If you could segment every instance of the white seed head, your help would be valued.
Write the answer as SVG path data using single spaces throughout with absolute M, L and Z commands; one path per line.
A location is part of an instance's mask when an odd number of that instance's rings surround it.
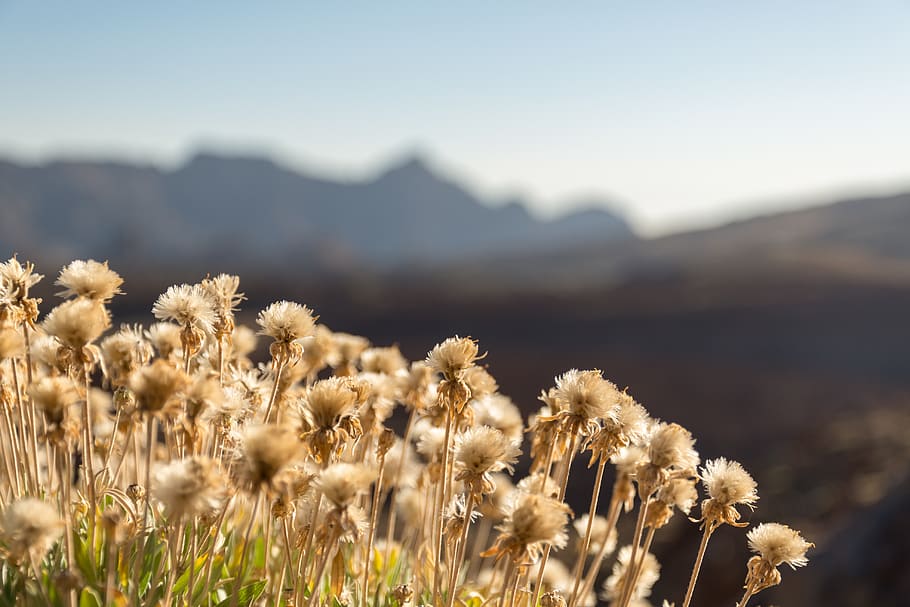
M 205 457 L 197 456 L 171 462 L 157 470 L 152 494 L 163 504 L 168 515 L 176 519 L 185 516 L 192 517 L 213 512 L 220 506 L 226 494 L 225 480 L 221 470 L 214 461 Z
M 582 420 L 591 420 L 611 417 L 619 397 L 619 393 L 614 384 L 603 378 L 601 372 L 597 370 L 580 371 L 575 368 L 556 378 L 556 387 L 555 398 L 560 409 L 564 409 L 570 412 L 572 416 Z
M 480 475 L 505 469 L 512 471 L 520 452 L 517 444 L 497 429 L 487 426 L 475 426 L 455 436 L 454 451 L 455 464 L 458 470 L 471 475 Z
M 64 523 L 52 505 L 36 498 L 23 498 L 8 505 L 0 520 L 0 535 L 12 561 L 18 563 L 23 561 L 28 557 L 40 562 L 63 533 Z
M 746 470 L 737 462 L 721 457 L 713 460 L 708 460 L 701 470 L 701 477 L 710 498 L 722 506 L 729 506 L 743 504 L 752 507 L 758 499 L 756 483 Z
M 107 261 L 100 263 L 94 260 L 75 260 L 62 269 L 55 283 L 65 289 L 57 294 L 63 297 L 82 297 L 104 303 L 109 302 L 114 296 L 122 293 L 119 287 L 123 284 L 123 280 L 118 273 L 110 269 Z
M 289 343 L 312 334 L 315 328 L 315 319 L 311 310 L 305 306 L 292 302 L 283 300 L 271 304 L 265 309 L 260 312 L 257 318 L 257 323 L 261 328 L 260 334 L 267 335 L 277 342 L 284 343 Z
M 165 293 L 159 296 L 152 309 L 154 316 L 158 319 L 164 321 L 170 320 L 175 322 L 182 327 L 191 327 L 210 334 L 217 319 L 213 302 L 208 295 L 207 291 L 199 284 L 182 284 L 169 287 Z
M 366 492 L 376 477 L 376 471 L 364 464 L 336 463 L 329 466 L 321 472 L 315 483 L 316 488 L 322 492 L 325 498 L 338 508 L 342 509 L 351 505 L 358 496 Z
M 669 469 L 673 468 L 682 470 L 695 469 L 699 462 L 699 457 L 697 452 L 694 448 L 695 441 L 690 432 L 678 424 L 659 423 L 654 426 L 648 442 L 648 452 L 650 463 L 660 468 Z
M 447 380 L 452 381 L 463 379 L 465 372 L 480 358 L 477 342 L 470 338 L 461 338 L 457 336 L 449 338 L 438 344 L 428 353 L 426 362 L 434 371 L 443 375 Z
M 750 530 L 747 534 L 748 543 L 751 550 L 757 554 L 766 562 L 774 568 L 782 564 L 788 564 L 793 568 L 805 566 L 808 562 L 806 555 L 807 550 L 815 545 L 803 539 L 799 532 L 785 525 L 777 523 L 762 523 Z
M 53 309 L 45 318 L 42 326 L 45 331 L 56 338 L 62 345 L 75 349 L 80 349 L 93 342 L 110 326 L 110 315 L 100 302 L 92 300 L 79 298 L 79 299 L 65 301 Z

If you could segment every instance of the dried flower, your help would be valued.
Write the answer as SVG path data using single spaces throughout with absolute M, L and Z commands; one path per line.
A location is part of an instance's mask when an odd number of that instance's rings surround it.
M 506 469 L 511 472 L 520 452 L 517 444 L 497 429 L 486 426 L 479 426 L 470 429 L 456 436 L 454 450 L 454 463 L 457 474 L 455 478 L 463 482 L 477 495 L 492 492 L 494 488 L 490 473 Z
M 9 327 L 2 327 L 0 330 L 0 360 L 20 358 L 24 356 L 26 351 L 24 338 L 21 332 Z
M 225 484 L 224 477 L 216 462 L 206 457 L 197 456 L 171 462 L 157 471 L 153 490 L 153 494 L 164 506 L 169 515 L 175 519 L 198 516 L 215 510 L 219 507 L 225 495 Z
M 712 528 L 724 523 L 743 528 L 747 523 L 738 523 L 740 516 L 736 506 L 742 504 L 754 510 L 754 505 L 758 499 L 756 483 L 738 462 L 728 460 L 723 457 L 707 461 L 701 475 L 705 488 L 710 497 L 702 502 L 702 522 Z
M 257 323 L 261 328 L 260 334 L 269 336 L 276 342 L 287 344 L 313 333 L 315 326 L 315 320 L 312 312 L 309 308 L 296 303 L 283 300 L 270 305 L 257 316 Z
M 470 338 L 461 338 L 457 336 L 448 338 L 436 346 L 428 353 L 426 363 L 436 372 L 442 374 L 447 381 L 452 382 L 463 380 L 466 371 L 480 358 L 476 341 Z
M 616 546 L 617 536 L 615 528 L 611 528 L 606 518 L 602 516 L 595 515 L 592 522 L 590 542 L 588 548 L 588 555 L 595 555 L 600 553 L 606 542 L 606 548 L 604 551 L 604 556 L 613 552 Z M 573 525 L 581 541 L 584 538 L 590 518 L 590 514 L 586 513 L 573 521 Z M 580 540 L 579 545 L 579 550 L 581 550 L 582 543 Z
M 777 523 L 763 523 L 748 531 L 747 536 L 750 549 L 759 555 L 761 559 L 771 566 L 776 567 L 782 564 L 787 564 L 793 569 L 804 566 L 808 563 L 806 551 L 815 545 L 806 541 L 799 532 L 785 525 Z
M 52 310 L 44 319 L 43 328 L 48 334 L 54 336 L 62 345 L 75 351 L 80 351 L 87 345 L 95 341 L 110 325 L 110 315 L 100 302 L 82 298 L 63 302 Z
M 777 523 L 762 523 L 746 533 L 750 549 L 757 554 L 748 560 L 745 584 L 747 591 L 747 597 L 769 587 L 779 584 L 782 576 L 777 568 L 780 564 L 787 564 L 793 569 L 804 566 L 808 563 L 806 552 L 815 545 L 808 542 L 796 531 L 785 525 Z
M 214 327 L 216 335 L 230 335 L 234 328 L 234 313 L 239 305 L 245 298 L 243 293 L 238 293 L 239 283 L 239 277 L 222 273 L 213 278 L 207 278 L 202 281 L 201 285 L 214 305 L 216 316 Z
M 14 563 L 20 563 L 29 558 L 40 562 L 63 533 L 64 524 L 56 510 L 51 504 L 35 498 L 24 498 L 10 504 L 3 513 L 0 523 L 0 535 L 9 559 Z
M 142 366 L 148 364 L 153 354 L 151 343 L 145 339 L 142 328 L 138 325 L 134 326 L 122 325 L 118 332 L 105 338 L 100 344 L 102 359 L 102 368 L 107 376 L 115 386 L 126 385 L 132 373 Z
M 75 260 L 62 269 L 55 283 L 65 289 L 56 295 L 64 297 L 81 297 L 103 303 L 109 302 L 114 296 L 122 293 L 120 286 L 124 283 L 119 274 L 109 268 L 107 261 L 100 263 L 94 260 Z
M 175 322 L 183 328 L 192 328 L 205 333 L 210 333 L 217 318 L 213 302 L 208 295 L 207 291 L 199 284 L 182 284 L 169 287 L 165 293 L 159 296 L 152 309 L 154 316 L 158 319 L 164 321 L 170 320 Z
M 632 545 L 626 545 L 619 550 L 612 574 L 604 583 L 602 595 L 604 599 L 612 602 L 618 599 L 625 584 L 626 577 L 630 572 L 630 562 L 632 554 Z M 640 551 L 636 556 L 636 560 L 644 558 L 641 562 L 640 570 L 631 593 L 633 599 L 641 599 L 650 595 L 653 586 L 660 577 L 660 566 L 655 556 L 649 552 L 642 557 Z
M 548 544 L 557 549 L 564 548 L 568 540 L 566 529 L 570 509 L 566 504 L 538 494 L 517 491 L 513 500 L 508 508 L 503 523 L 496 528 L 501 532 L 493 547 L 484 553 L 483 556 L 496 556 L 497 559 L 507 555 L 515 564 L 539 558 L 544 546 Z
M 159 358 L 152 365 L 143 368 L 133 375 L 130 384 L 131 389 L 135 395 L 138 409 L 144 413 L 153 415 L 166 414 L 173 408 L 179 405 L 178 396 L 187 385 L 187 376 L 180 370 L 175 368 Z
M 361 365 L 364 372 L 381 373 L 388 375 L 394 375 L 407 368 L 408 362 L 401 353 L 397 345 L 386 347 L 375 347 L 364 350 L 360 355 Z
M 343 449 L 347 442 L 357 440 L 363 431 L 355 410 L 359 394 L 350 380 L 343 377 L 333 377 L 325 380 L 318 381 L 310 387 L 304 397 L 300 410 L 302 417 L 302 432 L 317 462 L 328 462 Z
M 300 452 L 301 446 L 294 432 L 288 428 L 268 424 L 249 427 L 243 437 L 242 448 L 245 470 L 245 480 L 250 488 L 257 489 L 263 485 L 272 486 L 276 476 L 297 457 Z

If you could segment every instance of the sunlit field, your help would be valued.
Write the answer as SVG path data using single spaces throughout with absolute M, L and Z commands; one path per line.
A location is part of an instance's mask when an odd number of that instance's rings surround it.
M 73 261 L 56 278 L 60 300 L 42 302 L 29 292 L 43 278 L 31 264 L 14 258 L 0 265 L 0 460 L 0 603 L 7 605 L 201 605 L 388 606 L 405 605 L 525 607 L 691 605 L 696 584 L 712 584 L 698 573 L 715 533 L 738 535 L 754 556 L 727 564 L 744 580 L 737 607 L 757 604 L 754 597 L 806 564 L 812 544 L 795 529 L 763 518 L 759 486 L 740 464 L 722 457 L 702 460 L 685 421 L 652 418 L 630 390 L 617 388 L 600 370 L 569 369 L 555 378 L 527 378 L 530 383 L 553 386 L 541 393 L 539 410 L 527 420 L 486 368 L 483 339 L 454 336 L 428 348 L 425 360 L 407 361 L 396 346 L 378 345 L 319 323 L 318 310 L 281 300 L 258 312 L 255 328 L 234 322 L 244 298 L 238 277 L 224 274 L 172 287 L 149 304 L 149 325 L 118 325 L 107 307 L 122 291 L 123 279 L 104 262 Z M 693 553 L 652 553 L 655 537 L 672 521 L 696 527 L 702 541 Z M 688 582 L 666 597 L 651 595 L 665 561 L 691 569 Z M 588 477 L 585 512 L 572 511 L 566 498 L 570 475 Z

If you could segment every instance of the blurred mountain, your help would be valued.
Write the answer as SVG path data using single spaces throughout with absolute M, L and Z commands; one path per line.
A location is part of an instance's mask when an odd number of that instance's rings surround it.
M 659 238 L 618 244 L 614 242 L 582 242 L 557 252 L 528 257 L 504 255 L 493 262 L 487 258 L 478 258 L 469 263 L 463 262 L 450 270 L 470 277 L 470 283 L 482 289 L 487 283 L 503 287 L 502 277 L 508 277 L 514 286 L 525 284 L 532 277 L 541 283 L 576 288 L 625 282 L 629 280 L 703 279 L 735 281 L 745 277 L 768 276 L 830 276 L 854 282 L 905 284 L 910 280 L 910 193 L 889 196 L 856 198 L 804 209 L 757 217 L 711 228 L 674 234 Z
M 60 161 L 32 167 L 0 160 L 0 202 L 5 220 L 0 224 L 0 244 L 5 250 L 30 252 L 36 242 L 58 262 L 84 256 L 161 262 L 190 258 L 199 261 L 237 259 L 249 264 L 293 259 L 310 269 L 381 268 L 417 261 L 439 262 L 479 254 L 523 253 L 565 247 L 569 242 L 634 240 L 633 231 L 621 216 L 602 209 L 588 209 L 550 221 L 534 218 L 520 199 L 499 206 L 478 198 L 459 185 L 433 172 L 420 157 L 408 158 L 369 180 L 354 182 L 333 181 L 291 171 L 263 158 L 199 154 L 175 170 L 108 162 Z

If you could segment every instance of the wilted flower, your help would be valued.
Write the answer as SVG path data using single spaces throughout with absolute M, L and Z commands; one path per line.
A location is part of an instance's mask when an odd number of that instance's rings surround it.
M 342 450 L 347 442 L 357 440 L 363 432 L 355 410 L 359 394 L 349 379 L 342 377 L 333 377 L 315 383 L 308 389 L 303 399 L 300 411 L 302 418 L 302 433 L 310 447 L 316 461 L 328 463 L 333 456 Z
M 401 353 L 397 345 L 386 347 L 374 347 L 364 350 L 360 355 L 362 370 L 366 372 L 377 373 L 383 373 L 387 375 L 394 375 L 407 368 L 407 361 Z
M 110 325 L 110 315 L 100 302 L 82 298 L 63 302 L 52 310 L 44 319 L 43 328 L 50 335 L 54 336 L 60 344 L 74 351 L 80 351 L 87 345 L 95 341 Z
M 276 342 L 287 344 L 311 334 L 315 327 L 315 321 L 312 311 L 305 306 L 292 302 L 283 300 L 273 303 L 259 313 L 257 323 L 261 328 L 260 334 L 269 336 Z
M 178 397 L 187 385 L 187 377 L 182 371 L 171 366 L 162 359 L 158 359 L 150 365 L 139 370 L 131 378 L 130 386 L 136 398 L 138 410 L 144 413 L 153 415 L 166 414 L 174 407 L 179 405 Z
M 105 338 L 100 344 L 100 348 L 102 356 L 102 368 L 107 376 L 115 386 L 125 385 L 133 372 L 149 362 L 153 353 L 151 344 L 145 338 L 141 327 L 137 325 L 132 327 L 128 325 L 122 325 L 118 332 Z

